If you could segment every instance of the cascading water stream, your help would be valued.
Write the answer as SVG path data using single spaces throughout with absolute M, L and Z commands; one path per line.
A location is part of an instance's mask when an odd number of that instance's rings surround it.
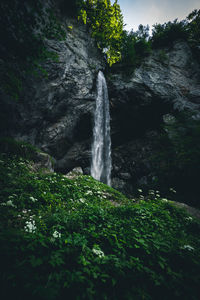
M 109 102 L 108 93 L 106 81 L 103 73 L 99 70 L 97 81 L 97 91 L 96 106 L 94 118 L 93 138 L 92 149 L 92 156 L 91 173 L 92 177 L 98 180 L 107 184 L 107 185 L 111 185 L 111 148 L 110 127 L 110 123 Z

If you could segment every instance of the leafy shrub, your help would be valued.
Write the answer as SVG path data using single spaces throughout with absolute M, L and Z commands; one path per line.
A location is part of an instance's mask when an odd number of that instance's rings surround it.
M 192 48 L 194 55 L 195 53 L 195 57 L 199 62 L 200 60 L 200 51 L 199 47 L 200 41 L 200 8 L 199 10 L 195 10 L 190 13 L 187 18 L 188 26 L 187 24 L 188 37 L 188 41 Z
M 85 1 L 79 2 L 79 17 L 86 25 L 86 23 L 91 27 L 93 36 L 96 40 L 98 46 L 106 55 L 107 60 L 110 66 L 115 63 L 121 59 L 121 42 L 123 26 L 123 18 L 120 7 L 116 0 L 112 5 L 110 0 L 87 0 Z
M 161 25 L 162 24 L 157 24 L 153 25 L 152 35 L 151 39 L 152 43 L 152 46 L 156 48 L 168 46 L 172 45 L 173 42 L 179 39 L 184 39 L 186 40 L 188 36 L 186 28 L 186 22 L 185 20 L 178 22 L 177 23 L 177 19 L 172 22 L 168 22 Z
M 145 26 L 141 25 L 138 27 L 138 31 L 134 32 L 133 30 L 129 32 L 123 30 L 122 41 L 121 54 L 122 58 L 118 65 L 116 65 L 116 69 L 117 68 L 122 67 L 123 71 L 125 70 L 125 73 L 132 73 L 136 67 L 138 67 L 141 63 L 143 59 L 151 53 L 151 43 L 149 40 L 149 25 Z
M 187 18 L 188 23 L 188 27 L 190 42 L 195 44 L 195 45 L 199 44 L 200 40 L 200 9 L 198 10 L 196 9 L 189 14 Z
M 30 144 L 23 141 L 17 141 L 12 138 L 6 137 L 4 138 L 0 138 L 0 153 L 5 153 L 8 155 L 15 155 L 22 158 L 32 160 L 36 157 L 37 152 L 41 151 L 40 150 Z
M 4 62 L 4 70 L 1 71 L 1 81 L 4 91 L 14 99 L 19 100 L 23 87 L 24 77 L 31 72 L 33 74 L 46 76 L 47 72 L 41 67 L 41 62 L 47 59 L 57 60 L 58 56 L 55 52 L 47 50 L 45 43 L 45 38 L 60 40 L 65 39 L 65 33 L 59 21 L 52 10 L 50 9 L 43 10 L 42 1 L 39 0 L 35 1 L 30 0 L 28 1 L 7 1 L 3 0 L 0 4 L 1 13 L 0 20 L 1 25 L 0 28 L 0 33 L 3 43 L 0 49 L 0 54 Z
M 55 173 L 50 174 L 32 173 L 27 166 L 28 161 L 15 156 L 8 157 L 5 153 L 0 155 L 0 164 L 1 168 L 0 179 L 0 219 L 1 229 L 0 236 L 1 248 L 0 253 L 1 273 L 0 277 L 1 287 L 1 294 L 3 299 L 23 298 L 34 299 L 120 299 L 142 299 L 198 299 L 199 291 L 200 241 L 199 236 L 200 223 L 182 211 L 172 206 L 168 201 L 150 193 L 146 200 L 142 200 L 136 205 L 139 199 L 131 200 L 104 184 L 96 181 L 89 176 L 81 176 L 72 180 Z

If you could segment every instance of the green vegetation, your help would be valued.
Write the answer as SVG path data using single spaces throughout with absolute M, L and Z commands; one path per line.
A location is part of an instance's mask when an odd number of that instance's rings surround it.
M 177 19 L 172 22 L 168 22 L 161 25 L 162 24 L 155 24 L 153 27 L 152 35 L 151 39 L 152 47 L 154 48 L 171 47 L 174 41 L 182 39 L 182 40 L 186 40 L 191 47 L 198 60 L 199 60 L 200 55 L 199 54 L 199 48 L 198 48 L 200 41 L 200 10 L 196 9 L 189 14 L 186 19 L 179 22 L 178 23 Z
M 23 141 L 17 141 L 11 138 L 3 137 L 5 138 L 0 138 L 0 153 L 5 153 L 10 156 L 12 156 L 14 155 L 18 157 L 22 157 L 25 159 L 34 161 L 37 157 L 37 153 L 41 151 L 40 150 L 32 145 Z
M 172 22 L 168 22 L 163 24 L 155 24 L 153 27 L 152 36 L 149 36 L 149 26 L 139 25 L 138 29 L 135 33 L 133 30 L 130 32 L 123 31 L 122 35 L 121 52 L 121 60 L 115 67 L 114 65 L 113 72 L 117 68 L 128 74 L 132 73 L 136 67 L 140 65 L 145 57 L 149 55 L 154 49 L 161 49 L 160 56 L 162 62 L 164 63 L 166 60 L 166 56 L 165 56 L 162 48 L 171 47 L 175 41 L 180 40 L 184 40 L 188 42 L 197 58 L 199 60 L 200 55 L 199 54 L 200 32 L 200 10 L 195 10 L 184 20 L 178 22 L 177 19 Z
M 120 193 L 102 183 L 96 181 L 89 176 L 80 176 L 70 180 L 63 175 L 52 173 L 33 172 L 26 153 L 21 152 L 22 144 L 15 143 L 15 150 L 11 151 L 12 144 L 5 141 L 6 147 L 1 146 L 0 163 L 1 170 L 0 177 L 0 221 L 1 227 L 0 236 L 1 250 L 0 254 L 1 272 L 0 278 L 2 299 L 57 299 L 134 299 L 158 299 L 190 299 L 197 300 L 199 295 L 200 247 L 200 241 L 199 237 L 200 223 L 181 210 L 176 208 L 156 192 L 152 191 L 144 198 L 141 192 L 138 199 L 128 199 Z M 32 153 L 35 149 L 30 147 Z
M 50 59 L 57 61 L 58 57 L 55 52 L 47 50 L 45 43 L 45 39 L 50 39 L 63 40 L 65 37 L 65 33 L 60 22 L 52 10 L 46 8 L 44 12 L 42 1 L 39 0 L 35 1 L 30 0 L 26 2 L 22 1 L 9 1 L 3 0 L 0 4 L 1 15 L 0 20 L 1 25 L 0 30 L 1 39 L 3 40 L 3 44 L 0 48 L 0 55 L 4 62 L 3 66 L 5 70 L 1 70 L 1 81 L 4 91 L 14 99 L 19 100 L 23 87 L 24 78 L 28 75 L 32 74 L 43 77 L 48 75 L 41 65 L 45 60 Z
M 121 59 L 121 43 L 123 27 L 123 17 L 119 6 L 116 0 L 113 5 L 112 5 L 110 0 L 87 0 L 85 1 L 79 2 L 79 19 L 82 19 L 83 22 L 88 24 L 92 30 L 92 36 L 96 39 L 98 47 L 106 54 L 107 61 L 110 66 L 115 63 Z
M 152 40 L 152 46 L 155 48 L 161 48 L 166 46 L 170 46 L 174 43 L 173 42 L 179 39 L 187 39 L 188 35 L 186 28 L 186 26 L 187 22 L 185 20 L 178 22 L 176 18 L 176 20 L 172 22 L 168 22 L 161 25 L 162 24 L 155 24 L 153 27 L 151 42 Z
M 148 56 L 151 52 L 151 43 L 149 39 L 149 26 L 145 26 L 141 25 L 138 27 L 138 31 L 134 32 L 135 31 L 126 32 L 128 31 L 123 31 L 122 44 L 122 48 L 121 52 L 122 58 L 120 64 L 126 71 L 124 72 L 129 73 L 133 72 L 136 67 L 140 65 L 144 57 Z

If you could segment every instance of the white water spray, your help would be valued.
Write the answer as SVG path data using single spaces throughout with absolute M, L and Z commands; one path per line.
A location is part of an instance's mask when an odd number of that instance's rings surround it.
M 111 149 L 110 126 L 109 100 L 108 95 L 107 86 L 105 78 L 102 72 L 99 70 L 97 81 L 97 89 L 96 108 L 94 118 L 93 140 L 92 147 L 92 155 L 91 174 L 94 178 L 111 186 Z

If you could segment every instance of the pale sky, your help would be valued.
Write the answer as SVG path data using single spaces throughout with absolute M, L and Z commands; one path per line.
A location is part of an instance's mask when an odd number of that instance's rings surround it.
M 117 0 L 121 8 L 122 12 L 124 16 L 124 23 L 127 24 L 125 28 L 127 30 L 133 29 L 135 32 L 137 29 L 139 24 L 147 25 L 148 24 L 151 26 L 156 23 L 163 23 L 168 21 L 172 21 L 177 18 L 179 21 L 185 18 L 192 10 L 196 9 L 200 9 L 200 0 Z

